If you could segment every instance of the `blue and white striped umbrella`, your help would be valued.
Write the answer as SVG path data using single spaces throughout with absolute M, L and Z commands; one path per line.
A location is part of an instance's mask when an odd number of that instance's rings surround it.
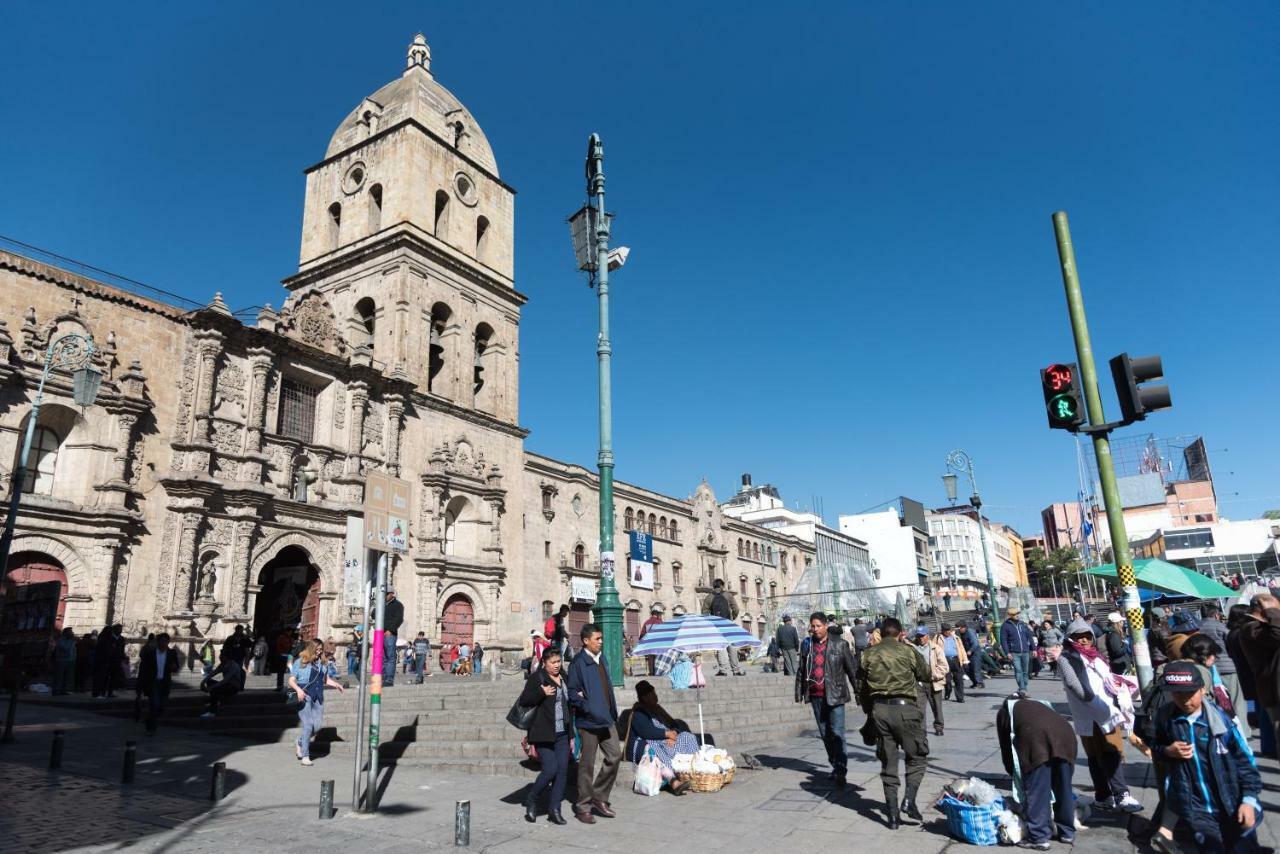
M 686 615 L 653 626 L 632 650 L 633 655 L 656 655 L 675 649 L 688 653 L 697 651 L 722 650 L 729 646 L 738 647 L 752 647 L 761 645 L 761 641 L 739 625 L 727 619 L 706 615 Z

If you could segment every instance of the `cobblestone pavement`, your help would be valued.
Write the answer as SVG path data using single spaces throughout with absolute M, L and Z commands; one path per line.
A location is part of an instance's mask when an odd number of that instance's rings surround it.
M 640 845 L 648 849 L 748 852 L 848 847 L 879 852 L 906 845 L 915 854 L 969 849 L 947 837 L 940 814 L 926 807 L 926 823 L 890 833 L 882 824 L 878 762 L 856 737 L 861 713 L 850 714 L 850 786 L 837 791 L 826 779 L 825 755 L 816 738 L 797 738 L 757 755 L 765 768 L 739 771 L 733 784 L 717 794 L 641 798 L 620 784 L 612 799 L 620 817 L 588 827 L 572 821 L 567 827 L 524 823 L 519 804 L 526 782 L 515 778 L 450 775 L 409 766 L 389 769 L 383 777 L 382 812 L 374 818 L 350 812 L 352 765 L 324 757 L 309 769 L 295 763 L 289 743 L 261 745 L 173 730 L 146 739 L 135 724 L 82 712 L 33 705 L 20 707 L 15 743 L 0 748 L 0 850 L 7 852 L 100 851 L 161 852 L 280 852 L 334 850 L 403 852 L 453 848 L 454 803 L 463 798 L 472 803 L 471 849 L 514 854 L 557 849 L 634 853 Z M 947 704 L 947 735 L 931 739 L 930 770 L 920 794 L 924 806 L 951 777 L 975 774 L 1007 788 L 995 738 L 994 713 L 1012 680 L 996 679 L 987 691 L 969 692 L 966 704 Z M 1145 852 L 1146 820 L 1141 817 L 1095 820 L 1078 836 L 1077 852 Z M 1149 763 L 1130 751 L 1129 782 L 1149 813 L 1156 803 Z M 1280 773 L 1274 760 L 1262 760 L 1267 811 L 1280 810 Z M 138 740 L 137 782 L 127 787 L 119 783 L 124 739 Z M 227 797 L 216 805 L 209 801 L 209 768 L 215 761 L 227 762 Z M 317 818 L 320 780 L 335 779 L 336 818 L 324 822 Z M 47 771 L 53 729 L 66 731 L 63 770 Z M 1033 681 L 1032 694 L 1058 703 L 1063 698 L 1057 682 Z M 1087 771 L 1082 764 L 1074 777 L 1083 800 L 1089 800 Z M 1274 846 L 1274 829 L 1264 823 L 1261 840 Z

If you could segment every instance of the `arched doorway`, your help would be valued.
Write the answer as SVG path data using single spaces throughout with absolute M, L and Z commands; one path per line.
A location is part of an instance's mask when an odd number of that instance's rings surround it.
M 256 598 L 253 629 L 255 636 L 262 635 L 272 640 L 283 630 L 298 628 L 303 639 L 316 638 L 319 626 L 319 597 L 321 590 L 320 575 L 306 551 L 299 546 L 287 546 L 262 568 L 257 580 L 261 588 Z
M 0 651 L 7 665 L 15 664 L 26 672 L 37 673 L 44 669 L 49 651 L 62 627 L 66 608 L 67 580 L 62 563 L 42 552 L 18 552 L 10 556 L 7 571 L 0 586 Z
M 442 670 L 448 670 L 447 655 L 446 649 L 464 643 L 472 645 L 474 637 L 474 607 L 469 597 L 461 593 L 453 595 L 447 600 L 441 617 L 440 650 L 440 664 Z

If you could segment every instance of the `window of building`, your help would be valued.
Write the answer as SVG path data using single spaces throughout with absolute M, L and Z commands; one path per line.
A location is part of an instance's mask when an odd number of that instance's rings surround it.
M 753 543 L 752 553 L 753 559 L 758 561 L 760 558 L 760 552 L 759 543 Z
M 551 558 L 551 541 L 544 541 L 544 558 Z
M 381 223 L 383 192 L 380 184 L 375 184 L 370 187 L 369 194 L 370 203 L 369 208 L 370 232 L 375 233 L 381 229 Z
M 672 574 L 672 585 L 676 587 L 681 587 L 681 571 L 682 567 L 680 563 L 673 561 L 671 570 Z
M 1212 529 L 1201 529 L 1175 533 L 1165 534 L 1166 550 L 1202 548 L 1209 548 L 1215 545 Z
M 429 334 L 428 361 L 428 392 L 440 392 L 438 378 L 444 367 L 444 345 L 443 336 L 452 313 L 451 309 L 443 303 L 437 303 L 432 307 Z
M 473 392 L 479 400 L 481 390 L 485 384 L 484 372 L 485 368 L 483 358 L 493 335 L 493 330 L 487 323 L 481 323 L 476 327 L 474 341 L 473 378 Z
M 740 580 L 740 595 L 744 597 L 747 596 L 747 579 L 743 576 Z
M 654 535 L 657 530 L 657 522 L 656 515 L 652 513 L 648 515 L 648 522 L 647 531 L 650 535 Z
M 669 530 L 670 538 L 674 541 L 679 541 L 677 520 L 673 518 L 670 522 Z
M 585 548 L 583 544 L 577 544 L 574 549 L 574 568 L 578 570 L 585 570 Z
M 434 225 L 433 233 L 439 238 L 443 239 L 447 236 L 448 224 L 449 198 L 449 194 L 442 189 L 436 192 L 435 202 Z
M 339 246 L 341 215 L 341 204 L 336 202 L 331 204 L 328 210 L 329 215 L 327 224 L 328 234 L 328 244 L 331 250 L 335 249 Z
M 624 513 L 624 530 L 631 531 L 635 529 L 634 526 L 635 518 L 633 508 L 627 507 Z
M 757 598 L 763 598 L 763 583 L 761 580 L 757 579 L 755 583 L 756 590 L 756 594 Z
M 281 382 L 279 421 L 278 430 L 280 435 L 308 443 L 314 441 L 314 428 L 318 389 L 285 376 Z
M 53 483 L 60 443 L 60 437 L 52 430 L 45 427 L 37 427 L 32 438 L 31 450 L 22 488 L 22 493 L 52 495 Z
M 658 528 L 659 536 L 667 539 L 668 535 L 667 520 L 665 516 L 659 517 Z
M 486 257 L 487 242 L 487 235 L 490 225 L 488 219 L 483 216 L 477 218 L 476 231 L 476 245 L 475 256 L 477 260 L 484 261 Z
M 737 552 L 739 557 L 744 556 L 744 542 L 740 537 L 737 541 Z
M 365 339 L 364 343 L 372 349 L 375 347 L 376 306 L 372 298 L 366 297 L 358 301 L 355 306 L 356 315 L 365 332 Z
M 542 601 L 542 618 L 544 622 L 552 617 L 554 605 L 553 601 L 547 600 Z

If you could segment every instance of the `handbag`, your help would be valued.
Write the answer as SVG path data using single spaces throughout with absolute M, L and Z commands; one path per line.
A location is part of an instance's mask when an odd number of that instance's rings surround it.
M 286 685 L 287 697 L 285 704 L 286 708 L 291 712 L 296 713 L 300 712 L 306 705 L 306 699 L 298 700 L 295 692 Z M 305 694 L 315 682 L 317 675 L 320 671 L 315 665 L 310 665 L 312 675 L 305 686 L 302 687 Z
M 515 728 L 526 731 L 531 727 L 538 706 L 522 706 L 517 700 L 510 709 L 506 717 L 507 722 L 511 724 Z
M 864 745 L 873 746 L 877 744 L 879 736 L 878 727 L 872 715 L 868 714 L 865 722 L 859 730 Z

